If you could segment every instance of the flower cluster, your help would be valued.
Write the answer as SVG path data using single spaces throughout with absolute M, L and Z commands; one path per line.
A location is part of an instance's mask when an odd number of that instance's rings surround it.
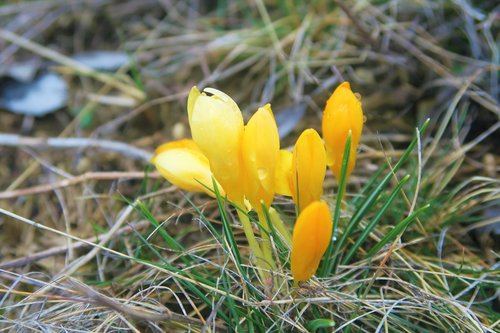
M 327 102 L 322 122 L 323 140 L 314 129 L 306 129 L 299 137 L 292 152 L 280 149 L 278 130 L 270 104 L 260 107 L 245 125 L 241 111 L 232 98 L 217 89 L 207 88 L 202 92 L 193 86 L 188 98 L 188 117 L 193 140 L 186 139 L 167 143 L 157 148 L 152 161 L 160 173 L 173 184 L 187 191 L 204 192 L 214 197 L 214 184 L 219 192 L 242 210 L 250 205 L 258 214 L 260 223 L 264 230 L 268 228 L 264 210 L 269 210 L 276 194 L 291 196 L 299 213 L 291 239 L 291 269 L 295 282 L 308 280 L 315 272 L 332 238 L 332 221 L 328 205 L 321 200 L 326 167 L 330 167 L 335 176 L 339 178 L 347 136 L 352 136 L 347 176 L 351 173 L 355 163 L 357 146 L 362 132 L 363 118 L 361 104 L 351 90 L 349 83 L 345 82 L 336 89 Z M 257 241 L 247 215 L 239 213 L 239 217 L 258 266 L 273 269 L 274 265 L 268 231 L 261 233 L 261 240 Z M 272 220 L 285 239 L 289 239 L 286 229 L 279 218 Z

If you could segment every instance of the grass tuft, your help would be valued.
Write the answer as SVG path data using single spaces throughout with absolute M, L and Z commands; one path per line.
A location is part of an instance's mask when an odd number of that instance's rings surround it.
M 177 331 L 210 332 L 235 331 L 264 332 L 498 332 L 500 328 L 500 274 L 498 235 L 500 193 L 498 143 L 500 123 L 499 95 L 498 4 L 494 1 L 355 1 L 344 4 L 340 1 L 126 1 L 61 2 L 57 1 L 3 3 L 0 9 L 0 61 L 6 70 L 24 60 L 34 60 L 39 71 L 52 70 L 64 75 L 71 95 L 68 108 L 36 120 L 17 144 L 0 141 L 0 243 L 0 332 L 154 332 Z M 188 136 L 184 101 L 191 86 L 213 86 L 230 94 L 247 113 L 270 101 L 276 112 L 301 104 L 308 105 L 304 117 L 296 120 L 296 129 L 283 139 L 282 146 L 292 145 L 301 129 L 317 126 L 327 95 L 345 79 L 360 93 L 367 120 L 355 170 L 348 183 L 344 175 L 349 154 L 344 154 L 343 175 L 338 183 L 328 173 L 324 198 L 334 209 L 335 236 L 318 276 L 294 289 L 290 272 L 288 240 L 273 222 L 273 211 L 263 210 L 276 268 L 268 271 L 254 265 L 240 217 L 244 216 L 256 233 L 267 231 L 254 214 L 238 211 L 215 190 L 215 198 L 181 192 L 144 166 L 152 148 L 165 141 Z M 80 67 L 70 56 L 76 52 L 119 48 L 132 57 L 132 66 L 111 74 Z M 21 116 L 0 109 L 0 132 L 19 134 L 27 129 Z M 290 200 L 277 197 L 274 207 L 290 230 L 297 215 Z M 91 139 L 96 150 L 88 145 L 68 146 L 69 141 Z M 128 103 L 100 105 L 100 101 L 118 99 Z M 92 116 L 85 126 L 80 125 L 85 114 Z M 117 142 L 127 149 L 108 149 Z M 82 110 L 77 117 L 70 110 Z

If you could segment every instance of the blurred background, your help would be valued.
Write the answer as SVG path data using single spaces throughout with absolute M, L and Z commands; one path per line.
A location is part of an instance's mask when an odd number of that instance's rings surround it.
M 235 99 L 247 118 L 262 104 L 271 103 L 278 122 L 283 147 L 290 147 L 304 128 L 313 127 L 319 130 L 322 111 L 327 98 L 339 83 L 348 81 L 361 98 L 366 120 L 358 162 L 350 185 L 352 192 L 358 191 L 386 159 L 400 156 L 415 134 L 415 129 L 430 117 L 430 126 L 419 143 L 423 149 L 422 202 L 434 200 L 440 209 L 426 227 L 430 233 L 445 225 L 487 220 L 489 228 L 477 234 L 462 229 L 456 234 L 489 262 L 495 261 L 488 249 L 499 247 L 498 200 L 482 197 L 472 202 L 458 200 L 451 188 L 472 177 L 497 178 L 500 159 L 500 80 L 500 6 L 498 1 L 444 0 L 440 1 L 380 0 L 367 1 L 229 0 L 119 0 L 44 0 L 40 1 L 0 1 L 0 189 L 0 205 L 20 215 L 83 238 L 90 237 L 111 226 L 125 204 L 121 198 L 133 198 L 159 189 L 165 182 L 143 182 L 144 171 L 153 171 L 148 161 L 156 146 L 170 140 L 190 137 L 186 111 L 186 97 L 192 86 L 218 88 Z M 66 238 L 54 235 L 37 238 L 38 232 L 7 217 L 1 217 L 0 256 L 3 262 L 66 244 Z M 167 190 L 151 209 L 159 219 L 172 213 L 172 207 L 186 207 L 185 197 Z M 49 256 L 26 268 L 54 274 L 66 266 L 68 258 Z M 109 265 L 96 276 L 92 269 L 80 271 L 81 275 L 98 279 L 126 268 Z M 329 174 L 326 187 L 332 188 L 335 182 Z M 415 161 L 411 172 L 416 173 L 418 168 Z

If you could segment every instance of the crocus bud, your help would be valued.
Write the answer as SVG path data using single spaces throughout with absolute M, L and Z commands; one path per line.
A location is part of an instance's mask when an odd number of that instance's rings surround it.
M 203 154 L 192 140 L 185 139 L 167 143 L 160 146 L 156 149 L 155 154 L 151 161 L 162 176 L 174 185 L 186 191 L 199 192 L 205 192 L 214 197 L 212 174 L 208 160 Z M 218 185 L 219 192 L 223 194 L 223 189 Z
M 332 220 L 330 211 L 328 205 L 322 201 L 314 201 L 302 210 L 295 224 L 292 239 L 291 264 L 291 269 L 295 285 L 299 282 L 308 280 L 316 271 L 323 256 L 329 245 L 332 233 Z
M 269 208 L 275 194 L 275 182 L 276 167 L 279 161 L 279 138 L 277 126 L 269 104 L 259 108 L 251 118 L 245 127 L 242 145 L 242 158 L 245 170 L 245 176 L 243 180 L 245 187 L 245 195 L 248 200 L 255 209 L 260 209 L 261 205 L 261 201 Z
M 347 172 L 347 177 L 349 177 L 355 165 L 357 150 L 361 135 L 363 126 L 363 113 L 361 103 L 352 91 L 348 82 L 345 82 L 338 86 L 326 103 L 322 123 L 322 130 L 326 148 L 327 160 L 328 165 L 337 179 L 340 178 L 341 167 L 343 158 L 344 149 L 349 132 L 351 130 L 351 143 L 349 160 Z
M 243 167 L 241 160 L 241 145 L 244 129 L 243 118 L 240 110 L 235 102 L 226 94 L 218 90 L 207 87 L 204 91 L 214 95 L 208 97 L 205 93 L 200 94 L 196 90 L 192 90 L 188 99 L 188 112 L 190 125 L 193 139 L 200 148 L 209 161 L 211 170 L 224 189 L 229 198 L 237 202 L 242 202 L 243 198 L 243 191 L 242 180 L 244 176 Z
M 302 132 L 295 145 L 292 158 L 292 171 L 290 179 L 290 189 L 292 193 L 292 197 L 295 203 L 301 210 L 314 201 L 319 200 L 323 192 L 323 183 L 326 171 L 326 159 L 324 145 L 318 133 L 313 129 L 307 129 Z

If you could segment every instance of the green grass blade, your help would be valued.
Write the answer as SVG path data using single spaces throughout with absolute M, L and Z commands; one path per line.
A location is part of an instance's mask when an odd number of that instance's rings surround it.
M 370 250 L 365 256 L 365 258 L 371 257 L 376 253 L 384 246 L 388 243 L 392 241 L 399 235 L 422 213 L 427 210 L 431 205 L 427 204 L 414 212 L 398 224 L 381 240 L 373 247 Z
M 158 266 L 159 267 L 186 276 L 190 276 L 184 271 L 179 269 L 174 266 L 164 258 L 143 236 L 137 233 L 138 236 L 143 243 L 161 260 L 163 264 L 156 263 L 146 259 L 135 258 L 139 263 L 144 262 L 154 266 Z M 183 280 L 178 281 L 191 292 L 202 300 L 207 306 L 211 307 L 213 304 L 211 300 L 207 298 L 205 294 L 200 290 L 193 283 Z M 214 286 L 212 282 L 199 276 L 195 276 L 195 280 L 208 285 Z M 218 310 L 218 315 L 229 324 L 230 320 L 222 310 Z
M 306 323 L 306 327 L 309 332 L 315 332 L 320 329 L 324 329 L 331 328 L 335 327 L 335 321 L 328 319 L 315 319 Z
M 366 197 L 369 192 L 375 185 L 377 181 L 385 169 L 386 169 L 388 165 L 388 161 L 384 161 L 384 162 L 378 169 L 370 178 L 366 184 L 362 189 L 361 192 L 354 196 L 355 197 L 351 200 L 351 204 L 355 207 L 357 207 L 359 202 L 361 199 Z
M 141 201 L 137 201 L 135 206 L 139 213 L 153 225 L 160 235 L 165 241 L 168 247 L 173 250 L 180 251 L 184 251 L 184 247 L 177 242 L 164 228 L 162 228 L 156 219 L 149 210 Z
M 347 179 L 347 172 L 350 155 L 351 145 L 351 140 L 352 136 L 350 130 L 344 147 L 343 158 L 341 168 L 341 172 L 336 200 L 336 205 L 334 210 L 333 219 L 333 230 L 331 239 L 326 253 L 324 259 L 320 273 L 321 276 L 328 276 L 331 272 L 334 266 L 335 261 L 332 259 L 332 255 L 334 246 L 334 242 L 336 241 L 338 232 L 338 228 L 341 212 L 342 200 L 344 196 L 346 187 Z
M 359 223 L 366 214 L 373 206 L 382 192 L 393 176 L 393 174 L 397 172 L 403 164 L 409 157 L 416 145 L 418 140 L 418 136 L 415 136 L 407 149 L 392 169 L 390 173 L 388 173 L 374 190 L 360 203 L 360 207 L 353 215 L 346 229 L 337 243 L 333 255 L 335 262 L 333 266 L 336 270 L 339 260 L 338 256 L 342 248 L 346 243 L 348 238 L 356 229 Z M 421 135 L 427 127 L 429 123 L 429 118 L 422 126 L 418 135 Z
M 377 214 L 370 222 L 365 228 L 355 244 L 350 247 L 349 251 L 342 261 L 342 264 L 347 264 L 357 250 L 364 242 L 368 237 L 372 231 L 382 218 L 387 210 L 390 206 L 393 201 L 399 193 L 404 184 L 410 179 L 410 175 L 405 175 L 399 183 L 393 191 L 392 191 L 384 204 L 377 213 Z
M 184 196 L 186 200 L 193 208 L 203 222 L 204 226 L 206 226 L 209 230 L 212 235 L 223 245 L 222 238 L 221 234 L 216 230 L 212 224 L 205 216 L 201 210 L 197 207 L 196 206 L 192 200 L 186 196 Z
M 240 253 L 238 248 L 237 243 L 232 232 L 230 223 L 225 207 L 224 203 L 224 199 L 222 198 L 217 186 L 215 179 L 213 179 L 213 185 L 215 192 L 217 202 L 221 217 L 223 229 L 223 232 L 228 242 L 229 249 L 228 250 L 232 253 L 236 263 L 241 273 L 245 271 L 242 268 L 242 261 Z
M 224 302 L 225 307 L 229 310 L 229 314 L 231 321 L 231 325 L 237 332 L 242 330 L 241 324 L 240 326 L 239 320 L 241 315 L 237 310 L 237 306 L 234 301 L 230 296 L 231 292 L 230 280 L 227 276 L 224 269 L 221 268 L 220 273 L 222 282 L 221 284 L 222 288 L 226 293 L 227 296 L 225 297 Z

